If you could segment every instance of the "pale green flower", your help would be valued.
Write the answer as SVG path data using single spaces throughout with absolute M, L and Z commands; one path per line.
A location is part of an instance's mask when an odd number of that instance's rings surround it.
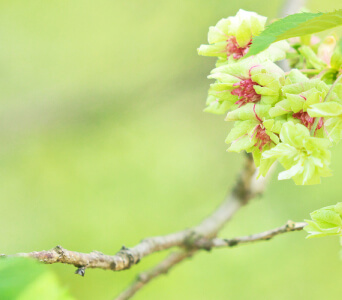
M 285 80 L 285 84 L 282 88 L 282 92 L 284 99 L 278 102 L 275 106 L 271 108 L 269 113 L 271 117 L 275 117 L 283 115 L 287 115 L 288 120 L 291 120 L 295 123 L 300 123 L 305 126 L 310 130 L 315 122 L 315 118 L 318 117 L 319 121 L 315 133 L 315 137 L 325 137 L 334 142 L 339 141 L 342 135 L 342 118 L 338 117 L 335 108 L 338 107 L 338 103 L 342 103 L 342 85 L 338 84 L 330 94 L 328 100 L 326 98 L 331 87 L 319 79 L 309 79 L 303 75 L 297 70 L 292 70 Z
M 204 111 L 221 114 L 231 109 L 235 109 L 249 103 L 257 103 L 271 105 L 279 101 L 281 93 L 281 87 L 284 82 L 284 72 L 275 64 L 268 60 L 261 62 L 257 59 L 251 59 L 247 59 L 239 62 L 226 65 L 214 69 L 209 77 L 218 80 L 213 84 L 211 84 L 207 101 L 207 107 Z
M 268 110 L 269 112 L 270 105 L 257 104 L 248 103 L 242 107 L 235 110 L 227 115 L 226 121 L 235 121 L 233 129 L 230 132 L 225 142 L 231 144 L 227 151 L 234 152 L 240 152 L 244 150 L 249 153 L 253 154 L 254 159 L 256 166 L 259 166 L 262 152 L 270 149 L 279 143 L 279 134 L 283 123 L 286 122 L 286 118 L 281 117 L 273 119 L 269 119 Z
M 331 92 L 328 99 L 324 102 L 316 103 L 309 106 L 307 110 L 308 113 L 311 118 L 320 118 L 320 120 L 324 120 L 323 125 L 323 136 L 327 138 L 332 142 L 337 143 L 342 139 L 342 84 L 337 84 Z
M 331 158 L 330 151 L 328 150 L 331 145 L 330 141 L 328 139 L 322 138 L 311 137 L 308 129 L 304 126 L 300 124 L 294 124 L 293 122 L 289 121 L 282 126 L 280 133 L 280 143 L 270 150 L 263 152 L 260 167 L 260 175 L 265 176 L 271 166 L 275 161 L 279 161 L 286 170 L 280 173 L 278 177 L 279 180 L 289 179 L 292 178 L 297 185 L 307 185 L 320 183 L 320 177 L 326 177 L 331 175 L 329 167 Z
M 235 59 L 239 59 L 247 53 L 252 40 L 252 36 L 257 35 L 264 30 L 267 18 L 259 15 L 254 12 L 250 12 L 240 9 L 236 15 L 228 18 L 222 19 L 214 26 L 209 27 L 208 39 L 209 45 L 202 45 L 198 50 L 199 55 L 223 57 L 227 60 L 231 56 Z
M 246 55 L 252 42 L 252 37 L 257 35 L 264 30 L 267 18 L 259 15 L 255 12 L 251 12 L 240 9 L 236 15 L 220 20 L 216 25 L 209 28 L 208 39 L 209 45 L 201 45 L 198 51 L 199 55 L 208 56 L 215 56 L 219 58 L 218 65 L 220 65 L 228 62 L 233 62 L 240 59 Z M 269 59 L 273 61 L 280 60 L 285 58 L 285 53 L 289 48 L 288 42 L 281 41 L 271 45 L 270 49 L 271 51 L 264 52 L 261 57 Z
M 286 84 L 282 87 L 282 91 L 284 99 L 276 104 L 270 111 L 271 118 L 272 117 L 288 114 L 292 115 L 301 112 L 306 112 L 310 105 L 322 102 L 330 88 L 325 83 L 318 79 L 309 79 L 302 74 L 303 78 L 294 78 L 291 73 L 296 73 L 300 71 L 294 70 L 288 75 L 292 77 L 286 78 L 286 83 L 296 81 L 290 84 Z

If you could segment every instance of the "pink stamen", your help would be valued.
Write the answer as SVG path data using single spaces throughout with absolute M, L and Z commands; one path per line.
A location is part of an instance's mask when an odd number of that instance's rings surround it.
M 254 130 L 251 138 L 255 137 L 257 140 L 257 141 L 254 146 L 259 148 L 260 151 L 262 151 L 263 147 L 268 144 L 272 142 L 271 138 L 270 137 L 266 132 L 266 130 L 264 127 L 260 118 L 257 114 L 255 108 L 256 108 L 256 104 L 254 104 L 253 109 L 254 115 L 255 113 L 256 119 L 261 123 L 257 125 Z
M 260 151 L 262 151 L 263 147 L 268 144 L 272 142 L 272 141 L 270 137 L 266 132 L 265 128 L 261 125 L 263 124 L 259 124 L 256 129 L 256 133 L 255 137 L 257 140 L 256 144 L 254 146 L 259 148 Z
M 300 120 L 302 124 L 308 128 L 310 131 L 315 120 L 315 118 L 308 116 L 310 115 L 306 112 L 302 112 L 304 111 L 302 110 L 298 112 L 293 114 L 292 116 L 295 118 Z M 323 118 L 320 118 L 316 130 L 321 129 L 324 124 Z
M 306 112 L 302 112 L 304 111 L 302 110 L 298 112 L 293 114 L 292 116 L 295 118 L 300 120 L 302 124 L 308 128 L 310 131 L 312 127 L 315 120 L 315 118 L 308 116 L 310 115 Z M 324 124 L 323 118 L 320 118 L 317 126 L 316 131 L 321 128 Z M 301 95 L 299 96 L 302 97 L 306 102 L 307 98 L 305 96 Z
M 235 104 L 239 105 L 239 107 L 240 107 L 248 103 L 252 103 L 260 101 L 261 97 L 261 95 L 257 94 L 254 88 L 254 85 L 260 85 L 250 79 L 243 79 L 239 82 L 232 85 L 234 86 L 238 86 L 238 87 L 232 90 L 231 93 L 232 95 L 236 95 L 240 98 L 239 99 Z
M 244 47 L 240 47 L 238 44 L 235 36 L 231 36 L 227 39 L 227 43 L 226 50 L 227 58 L 231 56 L 232 54 L 234 59 L 239 59 L 244 56 L 246 55 L 249 50 L 250 46 L 252 42 L 251 41 Z

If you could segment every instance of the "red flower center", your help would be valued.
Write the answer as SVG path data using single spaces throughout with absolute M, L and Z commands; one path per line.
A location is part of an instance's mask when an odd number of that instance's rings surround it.
M 272 142 L 270 137 L 266 132 L 266 131 L 262 124 L 258 124 L 260 125 L 257 125 L 254 131 L 255 137 L 257 140 L 256 144 L 254 146 L 259 148 L 260 151 L 262 151 L 263 147 L 268 144 Z
M 266 132 L 266 130 L 262 123 L 262 121 L 258 115 L 257 114 L 255 108 L 256 110 L 256 104 L 254 104 L 253 109 L 254 115 L 255 113 L 256 118 L 260 123 L 255 128 L 252 137 L 253 138 L 254 134 L 257 141 L 254 146 L 259 148 L 260 151 L 262 151 L 263 147 L 268 144 L 272 142 L 272 141 L 270 137 Z
M 293 114 L 292 116 L 295 118 L 300 120 L 302 124 L 308 128 L 310 131 L 315 119 L 315 118 L 308 116 L 310 115 L 306 112 L 302 112 L 304 111 L 302 110 L 298 112 Z M 324 124 L 323 118 L 320 118 L 317 126 L 316 130 L 321 129 Z
M 251 103 L 260 101 L 261 97 L 261 95 L 257 94 L 254 88 L 254 85 L 260 85 L 255 82 L 254 82 L 250 79 L 243 79 L 243 80 L 239 82 L 234 84 L 233 86 L 238 86 L 238 87 L 232 90 L 231 93 L 233 95 L 237 95 L 240 99 L 234 104 L 238 104 L 239 106 L 240 107 L 248 103 Z
M 230 36 L 227 40 L 227 44 L 226 49 L 227 59 L 232 54 L 234 59 L 239 59 L 245 55 L 246 55 L 249 50 L 249 49 L 252 42 L 251 40 L 245 47 L 240 47 L 237 42 L 236 37 L 232 36 Z

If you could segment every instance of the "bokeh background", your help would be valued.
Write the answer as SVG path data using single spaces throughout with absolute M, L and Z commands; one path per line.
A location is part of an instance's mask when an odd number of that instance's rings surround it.
M 48 1 L 38 0 L 22 1 L 0 1 L 0 200 L 0 253 L 13 253 L 47 249 L 59 244 L 68 249 L 85 252 L 96 250 L 113 255 L 123 245 L 132 246 L 145 237 L 164 234 L 192 226 L 209 214 L 221 201 L 228 188 L 232 186 L 242 161 L 241 155 L 227 153 L 224 141 L 230 126 L 223 121 L 224 117 L 202 113 L 209 83 L 206 77 L 214 64 L 214 59 L 197 56 L 196 48 L 206 41 L 208 27 L 215 24 L 220 18 L 235 14 L 239 8 L 255 11 L 272 19 L 278 15 L 284 1 L 250 0 L 229 1 L 215 0 L 138 0 L 124 1 L 98 0 Z M 136 299 L 339 299 L 342 291 L 342 262 L 339 258 L 340 245 L 337 238 L 305 240 L 305 232 L 287 234 L 268 242 L 199 254 L 153 282 L 136 295 Z M 341 201 L 342 144 L 333 149 L 334 177 L 326 178 L 320 186 L 296 187 L 292 181 L 278 182 L 274 177 L 263 198 L 254 200 L 240 211 L 222 232 L 220 236 L 231 237 L 258 232 L 282 225 L 289 219 L 301 221 L 315 209 Z M 75 267 L 57 264 L 46 266 L 58 274 L 61 282 L 78 299 L 111 299 L 129 284 L 137 274 L 165 257 L 167 253 L 159 253 L 143 260 L 138 266 L 123 272 L 88 270 L 84 278 L 74 275 Z M 310 0 L 307 6 L 314 11 L 326 11 L 342 7 L 339 0 Z

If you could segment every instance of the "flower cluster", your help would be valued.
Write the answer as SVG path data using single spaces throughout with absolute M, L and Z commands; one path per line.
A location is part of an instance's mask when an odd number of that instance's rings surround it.
M 267 49 L 255 56 L 245 57 L 253 41 L 253 37 L 259 34 L 265 28 L 266 18 L 255 13 L 241 10 L 235 16 L 220 20 L 216 26 L 210 27 L 208 37 L 209 45 L 203 45 L 198 49 L 199 55 L 216 56 L 218 60 L 209 78 L 216 81 L 210 85 L 205 111 L 216 114 L 226 114 L 225 120 L 235 122 L 225 142 L 230 145 L 227 151 L 252 153 L 256 166 L 260 167 L 260 175 L 265 176 L 274 162 L 278 161 L 286 170 L 279 174 L 279 179 L 293 179 L 297 185 L 320 184 L 320 178 L 330 176 L 330 147 L 342 139 L 342 85 L 338 83 L 342 65 L 342 54 L 336 45 L 336 40 L 331 36 L 322 41 L 312 38 L 315 42 L 303 43 L 299 40 L 287 42 L 283 41 L 274 43 Z M 287 58 L 292 66 L 301 67 L 302 69 L 293 68 L 290 72 L 285 73 L 275 62 Z

